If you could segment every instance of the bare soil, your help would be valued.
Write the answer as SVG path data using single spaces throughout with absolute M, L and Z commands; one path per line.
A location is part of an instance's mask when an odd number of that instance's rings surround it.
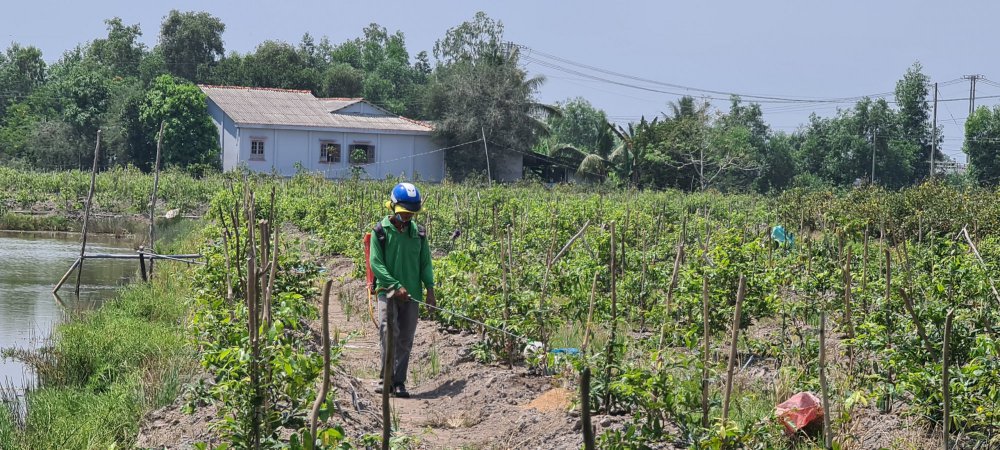
M 478 363 L 470 350 L 482 338 L 474 333 L 440 329 L 435 321 L 420 320 L 414 342 L 407 385 L 411 398 L 391 400 L 394 421 L 398 424 L 393 436 L 406 437 L 408 448 L 429 449 L 469 448 L 488 449 L 551 449 L 580 448 L 583 444 L 578 410 L 574 410 L 575 392 L 567 389 L 556 378 L 531 374 L 525 367 Z M 349 438 L 358 439 L 366 435 L 381 435 L 381 396 L 373 391 L 379 382 L 378 334 L 368 308 L 368 301 L 363 282 L 353 278 L 353 264 L 349 259 L 336 258 L 321 262 L 327 269 L 326 276 L 333 279 L 329 313 L 331 339 L 346 339 L 341 358 L 333 370 L 331 383 L 338 409 L 325 425 L 342 427 Z M 178 399 L 175 403 L 150 413 L 142 421 L 137 443 L 139 448 L 190 449 L 198 442 L 221 444 L 208 427 L 217 417 L 217 409 L 211 405 L 198 407 L 192 415 L 182 413 L 183 399 Z M 622 428 L 623 417 L 594 416 L 593 421 L 599 434 L 604 428 Z M 309 323 L 318 346 L 320 339 L 321 321 Z
M 411 397 L 407 399 L 392 398 L 393 418 L 399 424 L 395 435 L 409 437 L 412 448 L 442 449 L 451 448 L 513 449 L 518 448 L 579 448 L 582 444 L 577 414 L 571 410 L 575 393 L 564 388 L 554 378 L 529 374 L 526 368 L 476 362 L 470 348 L 481 339 L 477 334 L 440 329 L 434 321 L 420 320 L 416 333 L 407 384 Z M 330 419 L 330 424 L 341 424 L 350 437 L 381 433 L 381 396 L 373 392 L 379 381 L 378 333 L 371 315 L 363 282 L 350 278 L 354 266 L 348 260 L 338 259 L 328 262 L 329 274 L 335 281 L 329 312 L 331 332 L 343 336 L 352 335 L 344 349 L 335 378 L 340 414 Z M 320 325 L 318 321 L 312 326 L 318 332 Z

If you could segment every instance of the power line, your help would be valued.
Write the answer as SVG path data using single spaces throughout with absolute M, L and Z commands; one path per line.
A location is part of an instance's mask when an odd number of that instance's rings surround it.
M 536 54 L 541 57 L 577 67 L 612 76 L 655 85 L 676 89 L 728 96 L 736 95 L 742 98 L 785 103 L 841 103 L 859 100 L 865 97 L 876 97 L 890 94 L 891 92 L 873 94 L 862 96 L 835 98 L 807 98 L 787 96 L 774 96 L 740 93 L 694 87 L 644 78 L 605 69 L 581 63 L 540 51 L 524 45 L 516 44 L 511 44 L 529 53 L 521 56 L 534 62 L 569 73 L 573 73 L 590 78 L 600 78 L 590 75 L 582 74 L 575 70 L 530 56 Z M 682 95 L 672 92 L 668 92 L 675 95 Z

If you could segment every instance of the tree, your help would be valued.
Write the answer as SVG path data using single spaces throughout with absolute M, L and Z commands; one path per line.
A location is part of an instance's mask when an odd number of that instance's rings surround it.
M 159 44 L 167 70 L 174 75 L 195 82 L 199 82 L 208 75 L 210 69 L 224 54 L 222 37 L 225 27 L 221 20 L 205 12 L 180 12 L 172 9 L 162 23 Z
M 502 22 L 492 20 L 485 12 L 480 11 L 475 14 L 474 20 L 464 22 L 458 26 L 447 30 L 445 37 L 437 41 L 433 48 L 433 53 L 436 59 L 443 65 L 448 65 L 464 61 L 488 61 L 494 63 L 500 63 L 507 59 L 510 52 L 504 45 L 503 36 L 504 28 Z
M 138 76 L 143 56 L 145 52 L 145 45 L 137 40 L 143 35 L 138 24 L 125 26 L 119 17 L 105 20 L 108 31 L 108 38 L 94 39 L 89 48 L 89 56 L 116 76 Z
M 173 78 L 167 74 L 156 79 L 138 109 L 140 122 L 145 134 L 144 148 L 134 153 L 146 161 L 152 161 L 155 149 L 155 139 L 161 122 L 165 123 L 163 142 L 163 162 L 165 166 L 176 166 L 187 167 L 194 164 L 211 166 L 217 169 L 221 164 L 218 131 L 207 112 L 207 98 L 196 85 Z
M 40 118 L 33 114 L 30 107 L 24 103 L 18 103 L 10 106 L 0 122 L 0 162 L 6 164 L 15 160 L 29 160 L 30 138 Z
M 68 73 L 57 81 L 56 89 L 62 113 L 62 119 L 72 127 L 84 139 L 93 138 L 100 125 L 101 119 L 108 107 L 111 94 L 111 81 L 105 71 L 97 70 L 89 64 L 79 64 L 70 69 Z
M 551 116 L 548 121 L 550 135 L 536 146 L 536 151 L 548 154 L 564 165 L 570 165 L 577 168 L 576 175 L 582 179 L 599 180 L 604 178 L 610 165 L 609 157 L 614 143 L 614 136 L 610 129 L 606 114 L 602 111 L 593 107 L 587 100 L 577 97 L 556 105 L 561 114 Z
M 549 115 L 558 113 L 556 108 L 537 102 L 534 96 L 544 77 L 530 77 L 516 65 L 516 55 L 501 64 L 471 61 L 437 67 L 435 84 L 428 90 L 428 116 L 436 121 L 435 139 L 447 146 L 479 140 L 484 133 L 492 156 L 523 154 L 531 149 L 539 138 L 548 135 L 548 129 L 543 120 Z M 486 161 L 481 141 L 448 150 L 446 160 L 450 173 L 460 180 L 473 172 L 486 172 Z
M 642 187 L 642 175 L 648 167 L 650 161 L 648 153 L 652 148 L 652 143 L 658 141 L 655 135 L 659 118 L 648 121 L 643 116 L 637 125 L 630 123 L 625 127 L 618 125 L 611 125 L 610 130 L 618 139 L 618 144 L 609 156 L 610 162 L 617 165 L 622 178 L 628 180 L 634 187 Z
M 538 139 L 550 133 L 545 118 L 558 113 L 558 108 L 535 101 L 535 94 L 544 81 L 544 77 L 530 77 L 518 65 L 518 53 L 515 49 L 502 55 L 479 51 L 487 42 L 502 42 L 502 25 L 479 13 L 474 22 L 467 22 L 448 30 L 445 37 L 435 44 L 435 56 L 443 60 L 436 68 L 424 99 L 426 117 L 436 122 L 434 138 L 445 146 L 455 146 L 446 153 L 447 168 L 452 176 L 461 179 L 470 174 L 486 171 L 486 158 L 480 140 L 484 134 L 492 157 L 519 156 L 533 148 Z
M 0 99 L 0 118 L 5 114 L 7 103 L 23 100 L 44 83 L 46 72 L 46 65 L 42 58 L 42 52 L 37 48 L 32 46 L 24 47 L 17 43 L 13 43 L 4 54 L 0 54 L 0 92 L 4 92 L 4 97 Z
M 908 171 L 912 177 L 910 182 L 916 181 L 929 173 L 928 160 L 932 147 L 933 126 L 930 122 L 930 109 L 928 98 L 929 77 L 922 73 L 922 65 L 916 61 L 906 72 L 901 80 L 896 83 L 895 96 L 899 112 L 899 139 L 909 143 L 913 154 L 907 157 L 911 164 Z M 939 152 L 934 159 L 942 159 L 943 155 Z M 937 133 L 938 138 L 941 139 L 941 133 Z
M 288 43 L 277 41 L 266 41 L 258 45 L 254 53 L 247 54 L 242 60 L 242 73 L 249 86 L 295 89 L 315 90 L 318 85 L 318 73 L 309 67 L 302 54 Z
M 322 75 L 319 90 L 322 97 L 358 97 L 362 95 L 363 84 L 364 80 L 364 73 L 348 64 L 344 63 L 336 63 L 327 68 Z
M 982 185 L 993 186 L 1000 184 L 1000 106 L 996 106 L 991 110 L 984 106 L 979 106 L 965 123 L 965 139 L 964 150 L 969 159 L 971 175 Z

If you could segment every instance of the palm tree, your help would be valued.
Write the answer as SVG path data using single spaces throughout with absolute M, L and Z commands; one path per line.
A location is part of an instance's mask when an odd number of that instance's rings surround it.
M 615 124 L 609 124 L 610 129 L 618 139 L 619 143 L 612 151 L 610 155 L 610 159 L 613 163 L 618 164 L 620 169 L 625 169 L 625 172 L 630 179 L 633 186 L 638 186 L 640 181 L 641 163 L 645 156 L 646 146 L 637 145 L 636 139 L 640 134 L 649 129 L 655 127 L 658 122 L 658 116 L 648 123 L 643 115 L 638 124 L 634 126 L 630 123 L 625 127 Z

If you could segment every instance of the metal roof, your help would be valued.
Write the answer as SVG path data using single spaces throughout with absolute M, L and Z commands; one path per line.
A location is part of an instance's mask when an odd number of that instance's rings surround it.
M 328 112 L 333 112 L 339 110 L 364 100 L 361 98 L 320 98 L 319 100 L 323 102 Z
M 200 89 L 236 123 L 242 125 L 258 125 L 353 129 L 372 131 L 398 131 L 420 133 L 429 133 L 432 129 L 430 124 L 387 113 L 383 115 L 370 115 L 339 113 L 335 112 L 365 99 L 349 98 L 319 99 L 313 96 L 310 91 L 228 86 L 215 86 L 199 85 Z

